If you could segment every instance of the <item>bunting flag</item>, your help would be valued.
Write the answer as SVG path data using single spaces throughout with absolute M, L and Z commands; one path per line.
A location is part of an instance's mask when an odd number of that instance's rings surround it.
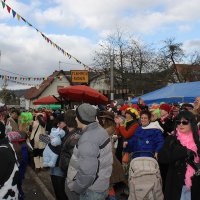
M 63 55 L 68 57 L 68 59 L 72 59 L 71 58 L 76 61 L 76 62 L 84 67 L 84 69 L 88 69 L 92 71 L 95 71 L 93 67 L 93 69 L 90 67 L 86 65 L 76 58 L 67 52 L 62 48 L 55 43 L 48 37 L 43 33 L 36 28 L 24 18 L 20 15 L 8 5 L 4 2 L 7 0 L 0 0 L 2 3 L 3 10 L 4 9 L 6 5 L 8 13 L 11 13 L 11 9 L 12 11 L 12 15 L 14 19 L 16 15 L 19 22 L 21 18 L 23 22 L 24 20 L 24 23 L 29 25 L 30 27 L 34 28 L 37 32 L 41 34 L 41 35 L 46 41 L 48 43 L 58 50 L 59 51 L 61 51 Z
M 4 10 L 5 7 L 5 3 L 6 2 L 2 1 L 2 6 Z
M 13 18 L 15 18 L 16 14 L 17 13 L 13 10 L 12 9 Z

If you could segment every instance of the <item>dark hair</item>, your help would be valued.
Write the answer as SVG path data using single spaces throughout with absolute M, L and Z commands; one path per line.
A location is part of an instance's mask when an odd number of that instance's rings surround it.
M 126 113 L 132 115 L 130 116 L 134 119 L 132 120 L 136 120 L 137 119 L 136 114 L 131 112 L 130 110 L 126 110 L 125 113 L 126 115 Z
M 151 119 L 151 112 L 147 110 L 144 110 L 140 112 L 140 117 L 143 115 L 147 115 L 149 120 Z
M 65 123 L 66 123 L 68 127 L 73 128 L 77 128 L 77 123 L 75 119 L 76 117 L 76 112 L 74 110 L 68 109 L 70 110 L 67 110 L 64 117 Z
M 198 154 L 200 155 L 200 145 L 199 136 L 197 122 L 195 115 L 190 112 L 191 111 L 183 110 L 185 111 L 181 111 L 177 116 L 177 120 L 181 120 L 182 118 L 188 120 L 190 122 L 193 135 L 194 141 L 196 145 L 198 150 Z M 175 124 L 175 132 L 176 130 L 177 124 Z
M 108 118 L 104 118 L 103 117 L 104 121 L 102 125 L 104 129 L 105 127 L 105 129 L 111 126 L 114 126 L 115 128 L 116 125 L 114 121 Z
M 19 117 L 20 113 L 19 110 L 15 109 L 12 109 L 11 111 L 11 115 L 12 113 L 16 113 Z
M 186 107 L 194 108 L 194 106 L 192 104 L 188 103 L 184 103 L 183 105 L 182 103 L 181 110 L 187 110 Z

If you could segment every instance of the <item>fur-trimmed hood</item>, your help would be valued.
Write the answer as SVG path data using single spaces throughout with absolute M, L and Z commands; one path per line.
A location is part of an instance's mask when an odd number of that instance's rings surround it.
M 156 122 L 151 122 L 148 126 L 144 127 L 141 128 L 144 129 L 158 129 L 162 131 L 163 133 L 164 131 L 164 130 L 160 125 L 158 121 L 154 121 Z

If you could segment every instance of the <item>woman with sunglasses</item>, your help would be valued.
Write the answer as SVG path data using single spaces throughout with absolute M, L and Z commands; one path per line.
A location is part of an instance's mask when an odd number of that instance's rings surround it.
M 199 161 L 200 163 L 200 149 L 199 134 L 195 117 L 191 112 L 187 111 L 182 111 L 178 114 L 175 127 L 174 135 L 167 136 L 164 146 L 158 154 L 158 158 L 159 162 L 169 164 L 169 167 L 166 180 L 165 187 L 165 200 L 200 200 L 200 176 L 197 176 L 198 166 Z

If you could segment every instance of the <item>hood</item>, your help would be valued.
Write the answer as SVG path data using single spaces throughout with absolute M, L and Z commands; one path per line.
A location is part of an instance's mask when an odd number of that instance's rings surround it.
M 162 131 L 163 133 L 164 131 L 162 127 L 161 127 L 158 121 L 154 121 L 156 122 L 151 122 L 148 126 L 144 127 L 141 128 L 144 129 L 158 129 Z

